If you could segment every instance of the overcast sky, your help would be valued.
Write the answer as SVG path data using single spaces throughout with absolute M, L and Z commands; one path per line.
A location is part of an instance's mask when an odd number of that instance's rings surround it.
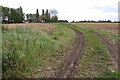
M 71 21 L 76 20 L 74 21 L 87 20 L 108 20 L 117 21 L 118 19 L 118 4 L 119 0 L 0 0 L 0 5 L 12 8 L 18 8 L 20 5 L 23 9 L 23 12 L 26 13 L 36 13 L 36 10 L 38 7 L 40 15 L 42 11 L 40 10 L 45 9 L 56 9 L 58 11 L 58 15 L 59 19 L 61 19 Z

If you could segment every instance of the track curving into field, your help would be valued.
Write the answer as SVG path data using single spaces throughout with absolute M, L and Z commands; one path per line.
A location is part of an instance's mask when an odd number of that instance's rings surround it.
M 71 50 L 72 51 L 70 51 L 66 54 L 62 63 L 61 68 L 57 73 L 56 71 L 56 75 L 53 77 L 58 78 L 69 78 L 74 77 L 74 76 L 76 73 L 76 68 L 77 64 L 79 61 L 81 57 L 84 50 L 84 45 L 85 47 L 84 43 L 85 41 L 85 37 L 83 33 L 73 28 L 70 28 L 75 31 L 77 35 L 77 39 L 75 40 L 77 40 L 75 45 L 74 46 Z M 110 53 L 111 57 L 111 59 L 113 63 L 117 68 L 118 66 L 118 47 L 115 46 L 106 39 L 107 38 L 97 32 L 87 29 L 81 28 L 82 29 L 83 29 L 92 33 L 93 34 L 94 34 L 100 38 L 104 43 L 107 47 Z
M 114 65 L 118 68 L 118 46 L 116 46 L 109 42 L 111 41 L 107 40 L 107 38 L 97 32 L 87 29 L 81 28 L 82 29 L 83 29 L 92 33 L 98 36 L 104 43 L 107 47 L 110 53 L 111 59 Z
M 100 38 L 105 44 L 107 46 L 111 56 L 113 62 L 116 67 L 118 67 L 118 47 L 117 47 L 112 44 L 104 37 L 103 36 L 96 32 L 90 31 L 95 34 L 99 37 L 100 37 Z
M 76 43 L 71 50 L 71 51 L 68 52 L 65 56 L 62 64 L 61 67 L 60 71 L 56 72 L 55 78 L 68 78 L 74 76 L 75 72 L 74 74 L 75 70 L 75 65 L 76 67 L 77 63 L 79 60 L 83 52 L 84 48 L 84 40 L 85 42 L 84 37 L 83 33 L 82 33 L 79 31 L 73 28 L 70 28 L 75 31 L 77 35 L 77 37 L 76 41 L 77 39 Z

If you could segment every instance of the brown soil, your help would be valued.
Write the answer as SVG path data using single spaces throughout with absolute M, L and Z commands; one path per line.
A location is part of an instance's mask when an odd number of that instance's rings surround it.
M 77 40 L 75 45 L 74 46 L 71 50 L 72 51 L 70 51 L 66 54 L 62 63 L 60 71 L 59 69 L 57 73 L 56 71 L 56 75 L 53 77 L 58 78 L 68 78 L 75 77 L 73 76 L 77 74 L 76 68 L 77 64 L 78 63 L 83 52 L 84 46 L 84 37 L 83 33 L 80 32 L 74 29 L 73 30 L 77 33 L 77 37 L 76 41 Z M 110 40 L 110 39 L 107 38 L 107 37 L 100 34 L 96 32 L 90 30 L 86 30 L 98 36 L 105 44 L 107 46 L 111 56 L 111 59 L 114 65 L 118 68 L 118 45 L 114 45 Z
M 84 26 L 94 28 L 96 29 L 105 31 L 110 32 L 116 35 L 118 35 L 118 23 L 71 23 L 73 24 L 81 26 Z
M 77 66 L 77 63 L 79 60 L 83 52 L 84 46 L 84 37 L 83 33 L 80 32 L 72 28 L 70 29 L 74 30 L 77 34 L 77 39 L 75 40 L 77 40 L 75 45 L 74 45 L 73 49 L 70 50 L 72 51 L 70 51 L 66 54 L 62 63 L 61 68 L 57 73 L 56 71 L 56 75 L 53 77 L 58 78 L 67 78 L 71 77 L 75 75 L 75 69 L 74 71 L 76 64 Z

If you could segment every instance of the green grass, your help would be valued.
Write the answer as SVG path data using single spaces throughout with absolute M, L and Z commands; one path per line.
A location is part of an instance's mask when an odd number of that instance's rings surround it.
M 40 32 L 35 30 L 29 29 L 18 28 L 12 29 L 8 29 L 3 27 L 2 36 L 3 36 L 2 40 L 2 44 L 3 64 L 3 78 L 10 78 L 21 77 L 25 77 L 33 75 L 35 71 L 40 70 L 38 69 L 43 69 L 46 64 L 47 66 L 46 62 L 49 62 L 50 59 L 57 58 L 58 54 L 60 54 L 60 52 L 64 47 L 64 50 L 67 50 L 68 46 L 73 43 L 70 43 L 70 39 L 71 41 L 74 35 L 75 37 L 75 32 L 65 27 L 60 26 L 59 24 L 55 24 L 56 26 L 56 28 L 54 32 L 50 32 L 52 33 L 49 35 L 45 33 Z M 64 45 L 67 44 L 69 45 L 67 46 Z
M 75 77 L 80 78 L 93 78 L 97 77 L 101 75 L 105 75 L 100 77 L 102 78 L 106 78 L 106 77 L 103 76 L 107 76 L 107 78 L 111 78 L 116 78 L 116 76 L 112 76 L 107 74 L 104 74 L 104 70 L 106 70 L 110 71 L 109 68 L 111 67 L 114 69 L 112 70 L 116 70 L 113 68 L 115 68 L 113 64 L 110 63 L 111 61 L 110 53 L 109 53 L 108 49 L 100 38 L 94 34 L 85 30 L 80 27 L 82 26 L 71 25 L 73 24 L 68 24 L 68 26 L 80 31 L 81 32 L 84 34 L 85 38 L 85 47 L 84 52 L 79 62 L 78 76 L 77 74 Z M 86 27 L 85 27 L 86 29 L 88 28 Z
M 2 78 L 2 30 L 0 26 L 0 78 Z M 0 25 L 1 26 L 1 25 Z
M 101 75 L 97 76 L 97 78 L 116 78 L 120 77 L 118 73 L 119 72 L 112 72 L 109 70 L 103 70 L 104 73 Z
M 39 70 L 43 70 L 45 67 L 45 66 L 49 67 L 50 65 L 48 64 L 51 64 L 56 70 L 59 66 L 57 62 L 57 61 L 61 60 L 61 56 L 67 52 L 70 48 L 70 46 L 74 44 L 75 32 L 67 27 L 71 27 L 83 33 L 85 37 L 85 47 L 84 52 L 78 64 L 78 75 L 77 75 L 74 77 L 81 78 L 116 78 L 118 73 L 115 71 L 114 66 L 115 65 L 111 64 L 110 55 L 108 50 L 104 43 L 103 43 L 99 37 L 94 34 L 83 29 L 81 29 L 81 26 L 77 26 L 69 24 L 55 23 L 57 24 L 52 24 L 56 26 L 55 30 L 49 34 L 37 31 L 38 30 L 26 29 L 22 28 L 8 29 L 4 27 L 1 29 L 3 29 L 2 36 L 3 36 L 2 41 L 2 49 L 3 59 L 2 57 L 3 63 L 3 76 L 4 78 L 27 77 L 35 76 L 40 77 L 45 77 L 47 76 L 43 73 L 35 74 L 33 73 Z M 109 34 L 109 33 L 93 29 L 87 27 L 83 27 L 86 29 L 90 29 L 99 32 L 99 33 L 111 38 L 116 38 L 117 36 Z M 109 68 L 114 68 L 112 69 L 116 72 L 112 72 Z
M 78 26 L 81 28 L 87 29 L 98 33 L 101 34 L 101 35 L 106 37 L 107 38 L 111 39 L 115 41 L 119 41 L 119 39 L 118 35 L 113 34 L 110 32 L 99 30 L 88 27 L 84 26 Z M 112 69 L 116 71 L 115 72 L 111 72 L 111 70 L 107 69 L 103 69 L 102 72 L 103 74 L 98 75 L 97 78 L 118 78 L 119 74 L 117 70 L 119 69 L 115 68 L 114 64 L 112 67 L 115 69 Z M 110 60 L 110 57 L 106 58 L 105 56 L 105 58 L 101 58 L 102 60 L 106 60 L 106 59 Z M 108 67 L 112 66 L 109 64 L 108 64 L 107 63 Z

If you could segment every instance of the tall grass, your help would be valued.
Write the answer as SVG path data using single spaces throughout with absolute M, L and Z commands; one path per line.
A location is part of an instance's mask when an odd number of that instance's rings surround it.
M 8 29 L 4 27 L 3 28 L 3 32 L 2 30 L 3 36 L 2 41 L 2 46 L 3 52 L 2 50 L 3 56 L 3 78 L 13 78 L 18 77 L 16 78 L 23 77 L 28 77 L 33 74 L 34 74 L 34 72 L 38 70 L 43 68 L 46 63 L 44 62 L 49 61 L 49 60 L 53 55 L 56 56 L 61 49 L 61 48 L 65 48 L 66 50 L 65 44 L 71 44 L 70 41 L 72 37 L 73 39 L 74 34 L 75 33 L 71 30 L 65 27 L 61 26 L 58 25 L 60 24 L 54 24 L 58 27 L 55 28 L 55 31 L 50 33 L 51 34 L 44 33 L 38 30 L 38 31 L 33 29 L 23 28 L 16 28 Z
M 58 43 L 50 37 L 47 35 L 40 32 L 35 31 L 30 29 L 23 29 L 17 28 L 19 29 L 12 29 L 3 31 L 3 77 L 5 74 L 5 77 L 14 76 L 23 76 L 27 73 L 33 71 L 37 67 L 41 65 L 42 65 L 42 60 L 41 60 L 44 54 L 44 56 L 49 56 L 48 52 L 54 53 L 54 52 L 57 48 L 59 45 L 59 43 Z M 39 57 L 42 56 L 41 58 Z M 25 73 L 22 73 L 23 72 Z
M 35 23 L 23 24 L 19 23 L 21 24 L 1 24 L 4 26 L 10 29 L 15 28 L 25 28 L 38 30 L 42 32 L 48 33 L 54 30 L 55 28 L 55 26 L 51 24 L 46 24 L 48 23 L 44 24 L 40 23 Z

